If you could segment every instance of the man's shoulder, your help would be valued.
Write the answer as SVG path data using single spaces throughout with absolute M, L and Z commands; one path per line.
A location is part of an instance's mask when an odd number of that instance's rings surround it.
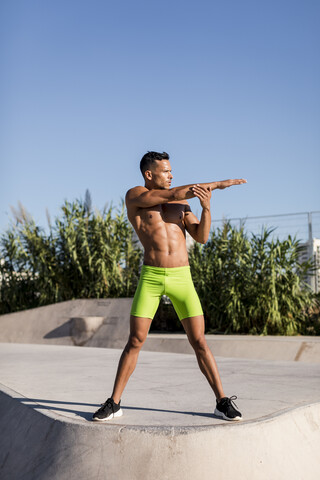
M 126 192 L 126 195 L 130 195 L 135 194 L 149 190 L 144 186 L 136 186 L 131 188 Z
M 137 186 L 130 188 L 126 193 L 126 198 L 129 199 L 141 194 L 148 190 L 146 187 L 142 186 Z
M 125 200 L 127 208 L 133 208 L 135 204 L 135 200 L 142 194 L 148 190 L 146 187 L 142 186 L 137 186 L 130 188 L 126 193 Z

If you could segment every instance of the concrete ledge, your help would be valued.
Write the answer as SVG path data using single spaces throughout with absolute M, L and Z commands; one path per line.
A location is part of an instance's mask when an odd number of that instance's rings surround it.
M 61 345 L 79 345 L 88 347 L 123 348 L 127 341 L 129 333 L 129 320 L 132 298 L 122 298 L 118 299 L 88 299 L 68 301 L 24 311 L 0 316 L 0 342 Z M 279 336 L 269 336 L 265 337 L 242 335 L 206 335 L 207 341 L 214 355 L 230 358 L 251 358 L 277 361 L 320 362 L 320 337 L 306 336 L 283 337 Z M 187 353 L 193 353 L 185 334 L 150 334 L 143 349 L 158 352 Z
M 205 427 L 133 427 L 114 425 L 96 425 L 63 418 L 55 413 L 39 411 L 40 406 L 33 404 L 25 405 L 18 394 L 2 386 L 0 394 L 1 415 L 0 420 L 1 437 L 0 450 L 1 477 L 13 480 L 64 480 L 77 479 L 140 480 L 152 479 L 157 480 L 171 479 L 180 480 L 209 480 L 216 478 L 227 480 L 234 478 L 253 480 L 292 479 L 318 480 L 320 468 L 319 450 L 320 444 L 320 403 L 304 406 L 258 420 L 235 425 L 224 425 Z
M 206 339 L 209 346 L 214 355 L 223 357 L 234 358 L 247 358 L 280 361 L 320 362 L 320 337 L 305 337 L 299 336 L 291 337 L 271 336 L 259 337 L 261 336 L 233 335 L 206 335 Z M 158 352 L 193 353 L 193 350 L 184 334 L 149 334 L 144 346 L 145 350 Z

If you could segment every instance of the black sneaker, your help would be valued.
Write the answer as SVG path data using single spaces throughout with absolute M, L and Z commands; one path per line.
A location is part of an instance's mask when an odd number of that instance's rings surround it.
M 123 415 L 123 413 L 120 407 L 120 400 L 118 405 L 115 403 L 112 398 L 110 398 L 106 400 L 106 401 L 94 414 L 92 418 L 93 421 L 98 421 L 102 422 L 108 420 L 109 420 L 115 417 L 119 417 Z
M 237 396 L 233 396 L 229 398 L 227 397 L 222 398 L 219 402 L 217 400 L 216 407 L 214 413 L 216 415 L 223 418 L 224 420 L 233 421 L 237 421 L 242 420 L 242 415 L 239 411 L 234 408 L 234 406 L 238 408 L 234 402 L 233 400 L 237 399 Z

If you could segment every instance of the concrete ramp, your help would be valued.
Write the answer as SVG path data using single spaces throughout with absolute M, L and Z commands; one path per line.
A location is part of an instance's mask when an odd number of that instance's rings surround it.
M 229 480 L 233 478 L 251 480 L 318 480 L 320 468 L 320 418 L 319 365 L 288 362 L 273 362 L 246 360 L 217 359 L 224 385 L 228 395 L 236 393 L 240 399 L 236 401 L 246 420 L 234 425 L 213 416 L 214 402 L 213 396 L 192 355 L 141 352 L 138 365 L 128 385 L 122 401 L 124 416 L 104 424 L 96 424 L 90 421 L 92 414 L 109 394 L 120 350 L 56 346 L 0 344 L 0 432 L 0 478 L 11 480 L 106 480 Z
M 7 390 L 0 393 L 1 414 L 0 422 L 1 434 L 0 448 L 1 478 L 11 480 L 59 480 L 82 479 L 135 480 L 210 480 L 214 478 L 221 480 L 234 478 L 258 480 L 285 479 L 318 480 L 320 469 L 319 451 L 320 443 L 320 403 L 296 408 L 255 421 L 235 425 L 175 427 L 166 426 L 160 427 L 101 425 L 76 422 L 53 413 L 40 411 L 38 406 L 16 394 Z
M 118 348 L 123 347 L 128 337 L 129 331 L 129 320 L 132 298 L 111 298 L 109 299 L 80 299 L 63 302 L 0 316 L 0 342 L 67 345 L 85 345 Z

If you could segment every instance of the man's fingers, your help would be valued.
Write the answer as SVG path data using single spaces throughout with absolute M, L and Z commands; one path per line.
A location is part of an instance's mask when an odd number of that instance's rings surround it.
M 203 191 L 199 190 L 193 190 L 193 192 L 195 195 L 196 196 L 200 198 L 201 196 L 201 198 L 205 198 L 206 196 L 206 195 Z
M 247 180 L 245 179 L 237 179 L 234 181 L 238 183 L 236 184 L 242 184 L 247 183 Z
M 225 182 L 229 183 L 230 185 L 241 184 L 246 183 L 248 182 L 244 179 L 232 179 Z
M 211 191 L 209 187 L 209 189 L 202 187 L 193 187 L 192 190 L 195 195 L 200 198 L 210 198 L 211 196 Z
M 192 187 L 192 191 L 196 198 L 198 198 L 203 209 L 205 207 L 210 208 L 211 191 L 210 187 L 208 188 L 204 186 L 198 185 L 194 185 L 196 186 Z
M 227 180 L 219 182 L 218 181 L 219 185 L 218 188 L 223 189 L 234 185 L 238 185 L 242 184 L 247 183 L 247 180 L 245 179 L 229 179 L 231 180 Z

